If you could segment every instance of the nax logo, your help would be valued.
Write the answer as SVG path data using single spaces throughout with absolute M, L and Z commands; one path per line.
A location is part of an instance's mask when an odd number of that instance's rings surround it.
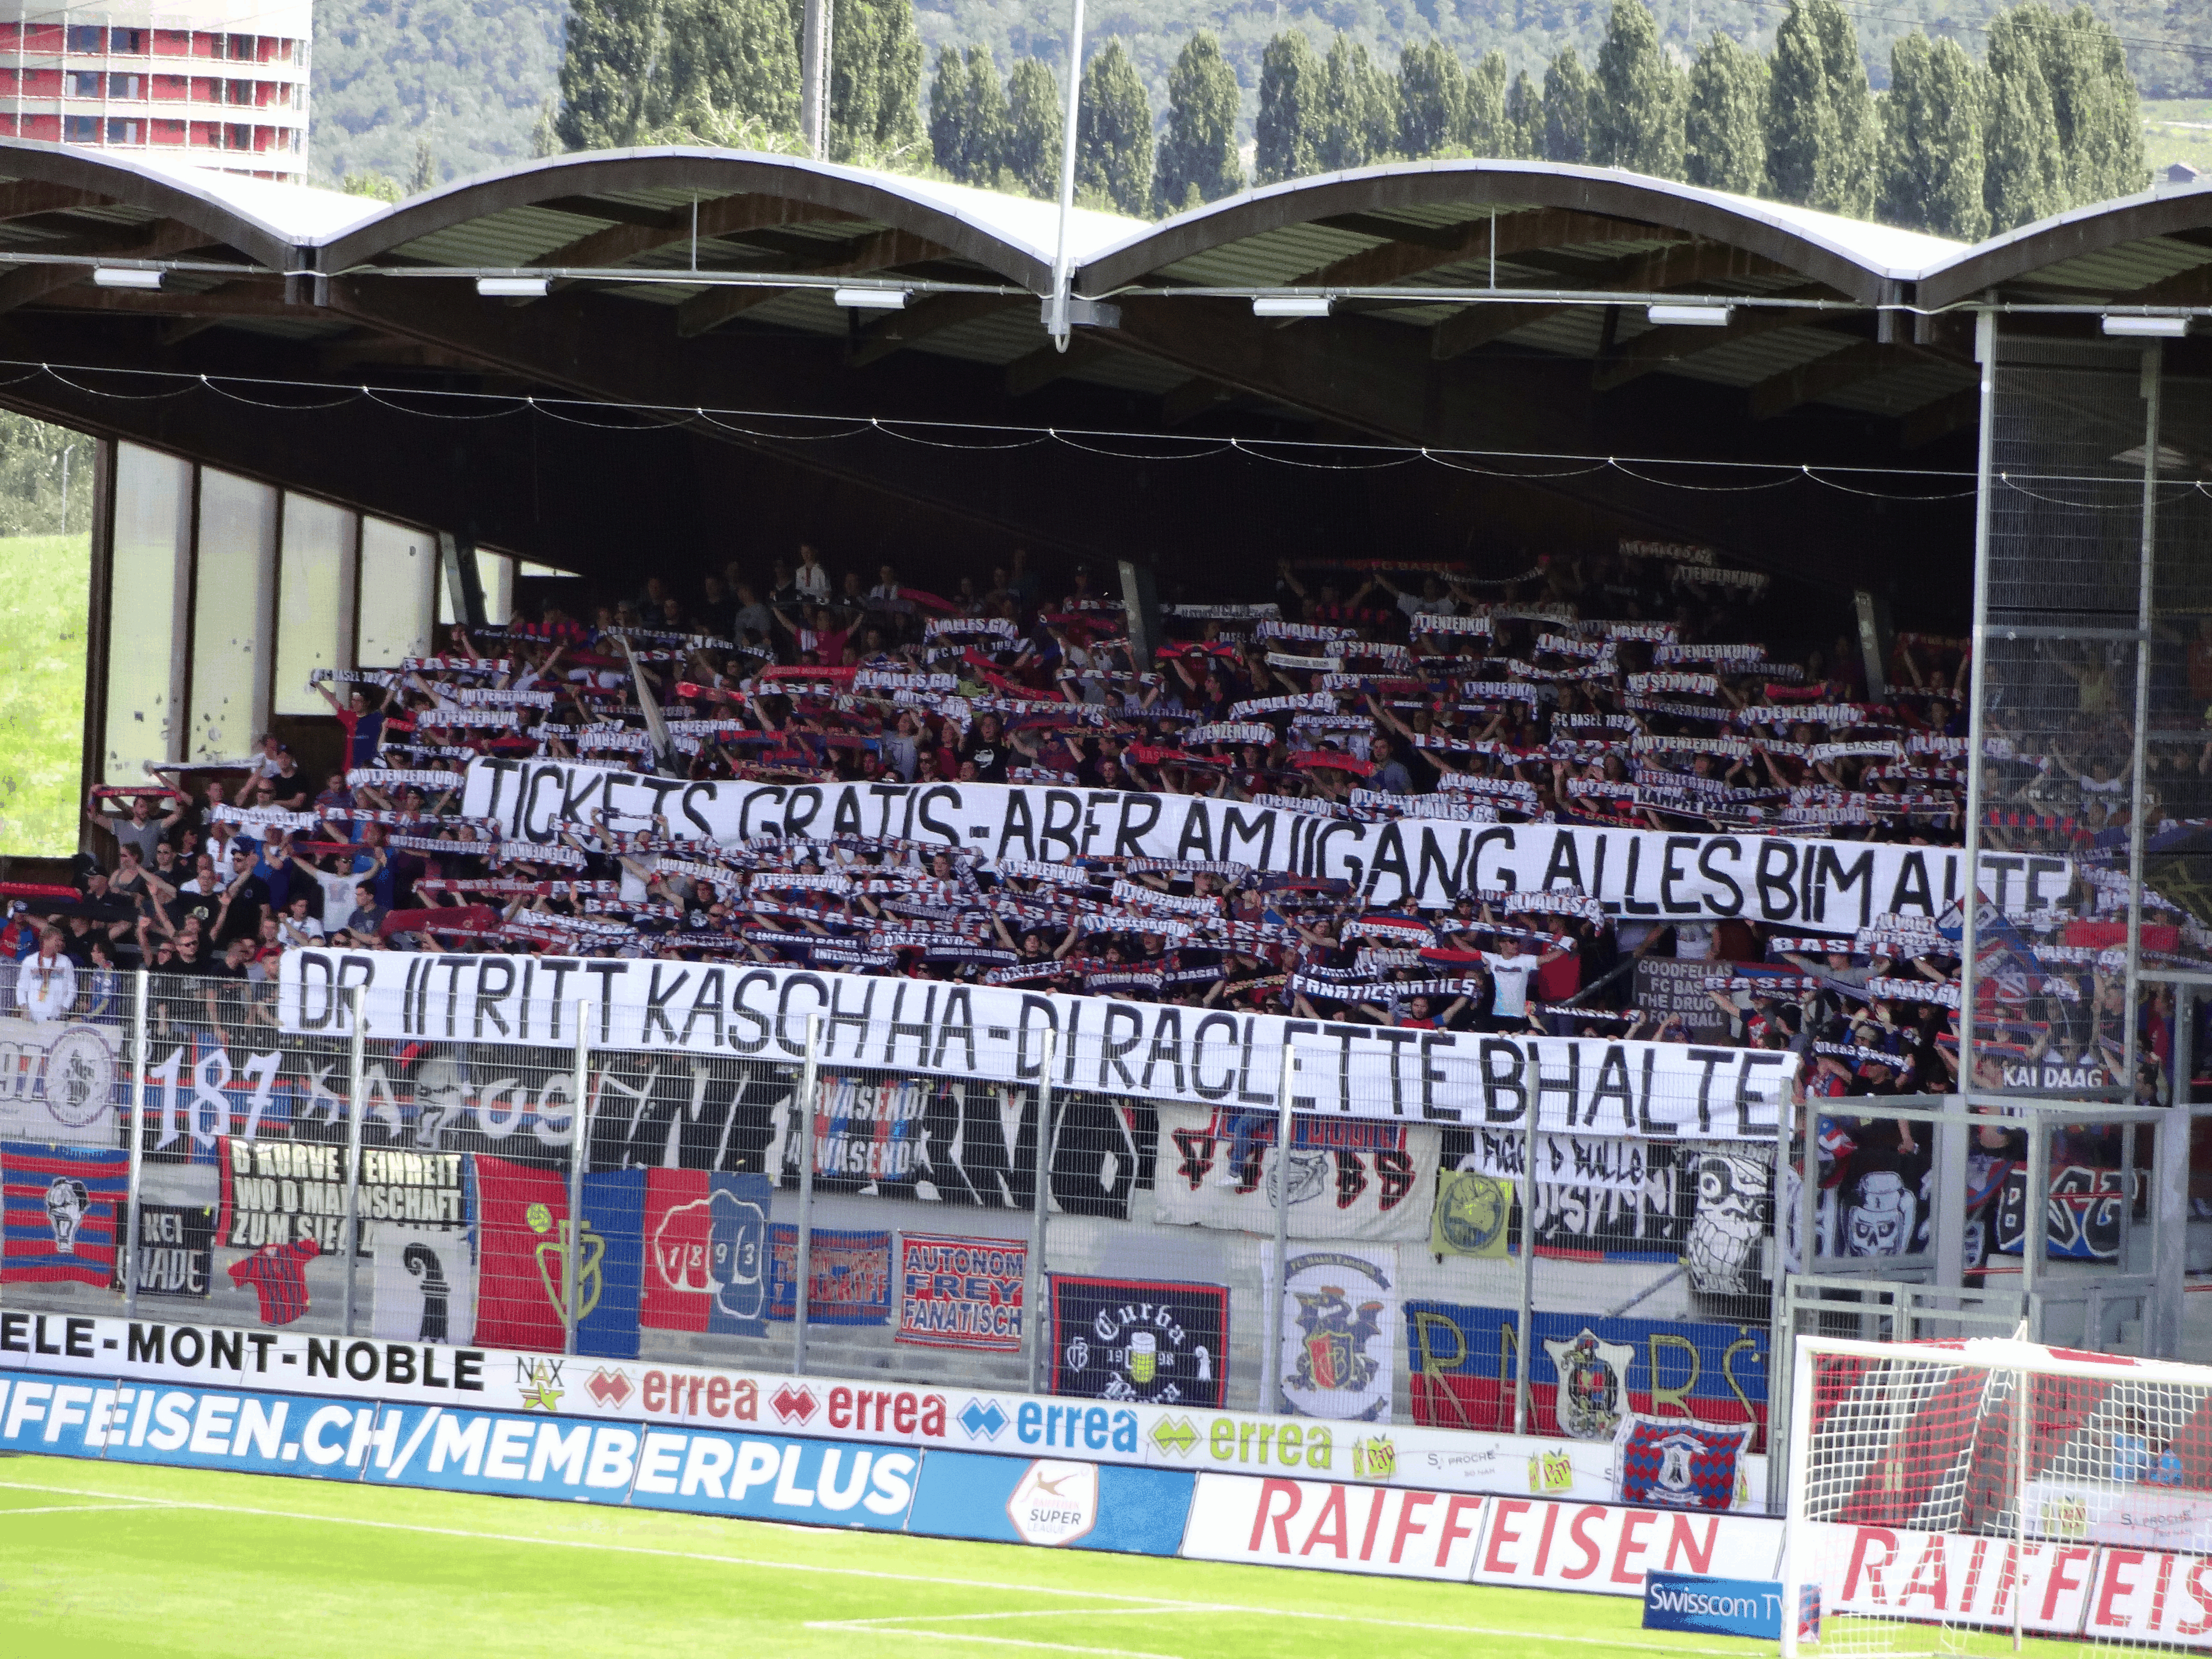
M 959 1421 L 971 1439 L 995 1440 L 1006 1426 L 1009 1420 L 1001 1407 L 994 1401 L 971 1398 L 960 1413 Z
M 633 1390 L 629 1379 L 622 1370 L 595 1370 L 586 1384 L 586 1390 L 599 1405 L 605 1408 L 617 1409 L 627 1401 Z
M 817 1401 L 810 1390 L 787 1384 L 771 1398 L 770 1403 L 781 1419 L 787 1422 L 794 1422 L 803 1425 L 809 1420 L 817 1408 Z
M 1188 1456 L 1199 1443 L 1200 1436 L 1188 1419 L 1166 1415 L 1157 1421 L 1151 1436 L 1155 1446 L 1164 1453 L 1177 1456 Z

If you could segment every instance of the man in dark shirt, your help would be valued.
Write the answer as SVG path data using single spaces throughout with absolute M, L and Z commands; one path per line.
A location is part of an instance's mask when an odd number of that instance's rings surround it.
M 270 890 L 267 883 L 255 873 L 255 854 L 248 847 L 234 847 L 230 853 L 230 872 L 221 897 L 212 932 L 215 941 L 220 945 L 240 938 L 251 940 L 258 935 L 261 917 L 270 903 Z
M 960 749 L 960 759 L 975 763 L 979 781 L 1000 784 L 1005 782 L 1012 747 L 1005 738 L 999 716 L 988 712 L 981 716 Z

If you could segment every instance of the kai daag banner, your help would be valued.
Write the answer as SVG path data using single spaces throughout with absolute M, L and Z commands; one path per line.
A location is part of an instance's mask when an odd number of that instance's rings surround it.
M 200 1300 L 209 1297 L 212 1281 L 213 1242 L 216 1236 L 216 1212 L 212 1207 L 155 1203 L 142 1200 L 137 1211 L 137 1287 L 139 1295 Z M 118 1266 L 113 1289 L 123 1290 L 122 1267 Z
M 1371 824 L 1200 796 L 984 783 L 787 785 L 664 779 L 586 762 L 479 759 L 469 763 L 463 813 L 496 819 L 507 841 L 550 846 L 567 830 L 592 835 L 604 811 L 620 823 L 663 818 L 672 838 L 741 844 L 757 836 L 902 838 L 1003 860 L 1063 863 L 1090 855 L 1234 862 L 1260 872 L 1344 881 L 1372 904 L 1447 908 L 1464 891 L 1515 888 L 1582 892 L 1625 916 L 1734 916 L 1757 922 L 1859 928 L 1883 913 L 1938 915 L 1960 896 L 1965 861 L 1954 849 L 1749 835 L 1686 835 L 1590 825 L 1476 823 L 1421 818 Z M 2068 860 L 2032 855 L 1982 862 L 1993 899 L 2010 911 L 2047 908 L 2069 891 L 2073 871 Z
M 1247 1109 L 1164 1107 L 1158 1110 L 1164 1152 L 1171 1146 L 1176 1157 L 1158 1161 L 1153 1218 L 1162 1224 L 1189 1224 L 1271 1235 L 1286 1163 L 1291 1236 L 1303 1239 L 1339 1238 L 1413 1242 L 1425 1237 L 1442 1138 L 1438 1128 L 1376 1121 L 1294 1114 L 1287 1160 L 1276 1147 L 1281 1115 L 1270 1108 Z
M 286 951 L 280 964 L 279 1017 L 288 1032 L 344 1036 L 349 990 L 363 988 L 368 1036 L 382 1040 L 574 1048 L 576 1006 L 586 1003 L 595 1048 L 751 1060 L 793 1071 L 806 1058 L 809 1015 L 819 1015 L 822 1065 L 1022 1090 L 1040 1081 L 1048 1031 L 1055 1034 L 1054 1082 L 1064 1089 L 1243 1113 L 1274 1107 L 1285 1045 L 1291 1047 L 1293 1109 L 1303 1113 L 1502 1129 L 1520 1124 L 1534 1094 L 1542 1131 L 1586 1137 L 1771 1139 L 1796 1062 L 1787 1052 L 1667 1043 L 1397 1029 L 977 986 L 842 975 L 802 969 L 624 959 L 349 952 L 313 948 Z M 878 1079 L 836 1094 L 817 1119 L 812 1154 L 823 1181 L 888 1190 L 974 1188 L 984 1203 L 1006 1203 L 1026 1182 L 1019 1143 L 1035 1133 L 1015 1105 L 974 1088 L 953 1093 Z M 1127 1206 L 1129 1190 L 1084 1148 L 1111 1146 L 1115 1170 L 1134 1167 L 1126 1121 L 1101 1108 L 1077 1135 L 1055 1124 L 1053 1198 L 1064 1211 L 1103 1214 Z

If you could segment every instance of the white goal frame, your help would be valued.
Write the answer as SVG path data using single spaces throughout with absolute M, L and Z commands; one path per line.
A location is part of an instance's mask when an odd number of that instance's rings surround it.
M 2127 1380 L 2152 1384 L 2165 1383 L 2212 1390 L 2212 1368 L 2123 1355 L 2091 1356 L 2013 1338 L 1972 1338 L 1957 1341 L 1888 1343 L 1802 1335 L 1796 1337 L 1792 1358 L 1784 1526 L 1779 1573 L 1784 1606 L 1780 1637 L 1782 1659 L 1798 1659 L 1800 1588 L 1817 1560 L 1806 1529 L 1814 1393 L 1817 1358 L 1830 1355 L 1891 1362 L 1919 1358 L 1929 1364 L 2029 1376 L 2067 1376 L 2107 1383 Z M 2027 1543 L 2027 1440 L 2024 1422 L 2027 1390 L 2023 1387 L 2014 1391 L 2012 1493 L 2015 1547 Z M 2016 1652 L 2023 1641 L 2026 1595 L 2011 1595 L 2013 1645 Z M 1823 1607 L 1822 1624 L 1837 1614 Z

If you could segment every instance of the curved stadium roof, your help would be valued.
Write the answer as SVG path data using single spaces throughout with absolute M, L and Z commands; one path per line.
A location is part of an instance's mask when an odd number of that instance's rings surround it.
M 2212 188 L 2142 196 L 2075 212 L 1976 246 L 1610 170 L 1501 161 L 1398 163 L 1249 191 L 1155 224 L 1079 210 L 1069 227 L 1077 292 L 1119 307 L 1057 352 L 1039 321 L 1058 228 L 1052 204 L 792 157 L 680 148 L 568 155 L 474 178 L 396 205 L 53 145 L 0 140 L 0 255 L 47 256 L 0 275 L 0 356 L 323 381 L 501 386 L 618 403 L 730 406 L 998 422 L 1352 437 L 1466 449 L 1773 458 L 1834 465 L 1912 466 L 1976 421 L 1968 319 L 1873 307 L 1937 309 L 1977 300 L 2180 305 L 2212 300 Z M 1836 550 L 1747 500 L 1705 511 L 1604 477 L 1553 489 L 1591 510 L 1746 550 L 1801 543 L 1812 560 Z M 917 470 L 816 459 L 817 471 L 1048 540 L 1075 533 L 1030 515 L 1018 479 L 993 485 L 989 500 Z M 1344 295 L 1329 318 L 1285 327 L 1252 314 L 1253 289 L 1332 289 Z M 536 268 L 561 271 L 546 298 L 508 305 L 479 298 L 462 272 Z M 1738 301 L 1726 326 L 1651 325 L 1645 301 L 1670 295 Z M 15 388 L 15 405 L 101 430 L 134 430 L 118 410 Z M 175 262 L 159 293 L 94 286 L 88 260 Z M 838 280 L 909 288 L 905 310 L 864 316 L 836 307 L 827 288 Z M 226 428 L 161 434 L 228 465 Z

